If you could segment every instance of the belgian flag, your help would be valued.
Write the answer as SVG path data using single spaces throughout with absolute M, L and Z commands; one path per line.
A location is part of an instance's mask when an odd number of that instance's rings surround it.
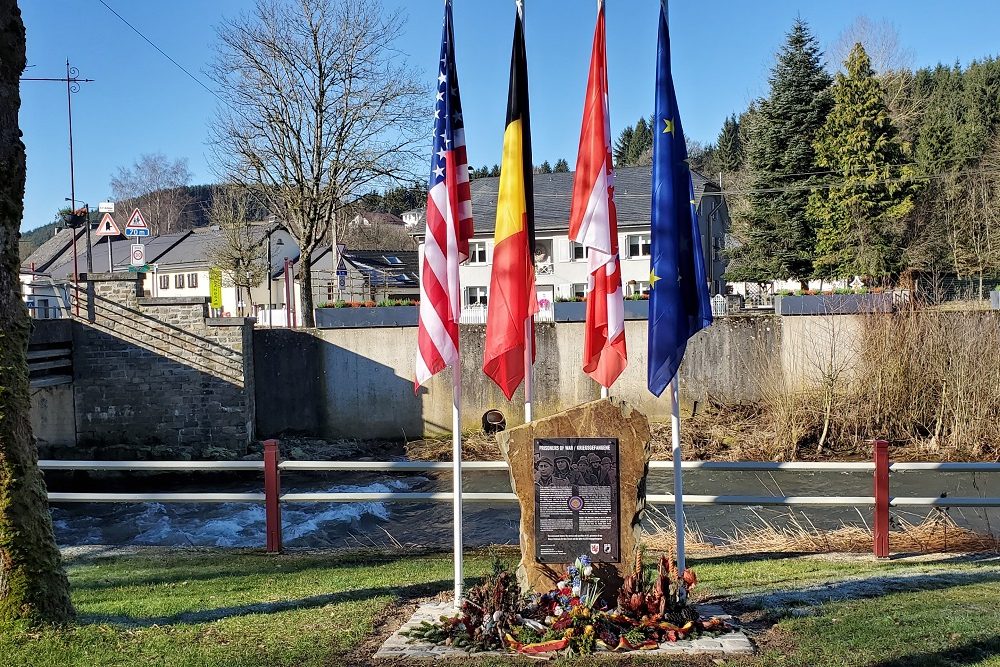
M 509 401 L 526 375 L 526 330 L 531 332 L 531 362 L 534 362 L 534 335 L 529 327 L 532 317 L 538 312 L 534 270 L 534 221 L 532 164 L 523 5 L 518 1 L 514 28 L 507 112 L 497 206 L 493 260 L 488 303 L 485 352 L 483 370 L 500 388 Z

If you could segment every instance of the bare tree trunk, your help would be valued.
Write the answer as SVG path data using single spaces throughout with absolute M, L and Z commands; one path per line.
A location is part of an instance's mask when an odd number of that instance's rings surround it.
M 314 302 L 312 284 L 311 250 L 303 250 L 300 255 L 301 291 L 301 322 L 303 327 L 311 328 L 315 327 L 314 310 Z
M 19 99 L 19 77 L 25 66 L 25 30 L 16 0 L 0 0 L 0 626 L 19 620 L 31 623 L 63 623 L 72 619 L 74 614 L 69 595 L 69 585 L 54 538 L 44 482 L 38 466 L 29 417 L 30 400 L 27 367 L 27 348 L 31 325 L 20 292 L 18 243 L 25 183 L 25 153 L 18 124 Z

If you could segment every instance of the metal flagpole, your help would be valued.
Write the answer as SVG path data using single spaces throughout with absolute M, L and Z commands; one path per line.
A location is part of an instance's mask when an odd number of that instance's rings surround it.
M 525 334 L 525 394 L 524 419 L 525 423 L 530 423 L 533 419 L 532 403 L 533 399 L 533 345 L 534 317 L 530 315 L 526 319 Z M 525 0 L 514 0 L 519 11 L 522 25 L 522 31 L 526 31 L 525 6 Z M 528 252 L 534 252 L 533 247 Z
M 113 274 L 113 269 L 112 246 L 112 237 L 108 236 L 106 238 L 108 245 L 108 253 L 109 263 L 108 272 Z
M 532 411 L 533 391 L 533 370 L 532 357 L 534 318 L 529 315 L 526 321 L 525 332 L 525 355 L 524 359 L 525 367 L 525 402 L 524 413 L 525 423 L 530 423 L 533 419 Z
M 601 399 L 605 399 L 609 397 L 609 388 L 602 385 L 601 388 Z
M 674 476 L 674 495 L 677 559 L 678 572 L 682 574 L 685 570 L 685 525 L 683 503 L 683 491 L 681 458 L 680 424 L 679 395 L 679 382 L 676 373 L 670 384 L 671 407 L 672 411 L 671 419 L 672 433 L 672 452 Z
M 462 489 L 462 465 L 461 461 L 462 451 L 461 445 L 462 441 L 460 415 L 461 393 L 461 367 L 459 355 L 452 367 L 453 383 L 453 435 L 452 439 L 453 449 L 453 539 L 454 561 L 454 605 L 457 610 L 460 606 L 463 592 L 463 534 Z

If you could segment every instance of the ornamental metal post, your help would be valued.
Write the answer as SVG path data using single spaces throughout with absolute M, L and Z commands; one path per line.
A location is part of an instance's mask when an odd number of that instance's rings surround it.
M 71 95 L 80 91 L 80 83 L 94 81 L 90 79 L 79 79 L 79 70 L 71 65 L 67 58 L 66 65 L 66 76 L 58 78 L 28 77 L 22 77 L 19 81 L 32 81 L 65 82 L 67 94 L 69 145 L 71 204 L 71 210 L 76 211 L 74 163 Z M 75 315 L 79 317 L 79 277 L 77 251 L 77 233 L 74 228 L 73 232 L 73 257 L 74 285 L 77 289 L 74 298 Z M 88 259 L 89 257 L 89 216 L 87 221 L 88 249 Z

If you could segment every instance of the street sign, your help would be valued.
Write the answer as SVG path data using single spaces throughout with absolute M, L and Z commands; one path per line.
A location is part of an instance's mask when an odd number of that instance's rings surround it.
M 115 207 L 114 202 L 100 202 L 98 211 L 101 213 L 114 213 Z
M 124 232 L 126 236 L 150 236 L 150 231 L 144 218 L 139 209 L 135 208 L 126 225 Z
M 222 273 L 220 268 L 210 268 L 209 273 L 210 307 L 214 309 L 222 309 Z
M 130 262 L 131 266 L 136 267 L 143 267 L 146 265 L 145 246 L 140 243 L 135 243 L 131 245 Z
M 342 276 L 347 277 L 348 273 L 346 269 L 338 269 L 336 273 L 337 276 Z
M 119 228 L 111 213 L 105 212 L 101 219 L 95 234 L 98 237 L 116 237 L 121 235 Z

